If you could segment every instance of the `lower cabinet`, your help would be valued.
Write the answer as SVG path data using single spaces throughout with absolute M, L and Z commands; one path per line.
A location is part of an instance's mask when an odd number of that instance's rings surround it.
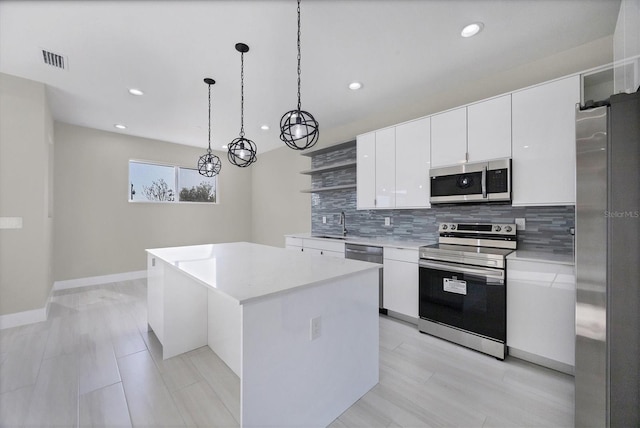
M 403 249 L 399 248 L 385 247 L 384 252 L 383 279 L 383 304 L 384 308 L 400 314 L 418 319 L 418 285 L 419 277 L 418 262 L 419 258 L 417 249 Z
M 310 254 L 327 256 L 339 258 L 344 258 L 344 250 L 345 246 L 344 242 L 332 240 L 318 239 L 307 239 L 292 237 L 285 237 L 285 247 L 286 249 L 298 251 Z
M 507 345 L 512 355 L 565 372 L 572 373 L 575 365 L 575 299 L 576 295 L 574 265 L 516 260 L 507 260 Z

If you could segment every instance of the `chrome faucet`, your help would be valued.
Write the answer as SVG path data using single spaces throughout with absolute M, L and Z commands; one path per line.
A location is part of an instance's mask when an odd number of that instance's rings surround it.
M 347 235 L 346 223 L 346 219 L 344 211 L 342 211 L 340 215 L 340 217 L 339 224 L 342 225 L 342 235 L 343 237 Z

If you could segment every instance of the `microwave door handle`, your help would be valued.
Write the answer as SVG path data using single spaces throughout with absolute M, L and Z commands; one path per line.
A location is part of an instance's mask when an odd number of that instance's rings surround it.
M 487 197 L 487 189 L 486 182 L 487 170 L 487 166 L 484 166 L 482 170 L 481 187 L 482 185 L 482 197 L 486 199 Z

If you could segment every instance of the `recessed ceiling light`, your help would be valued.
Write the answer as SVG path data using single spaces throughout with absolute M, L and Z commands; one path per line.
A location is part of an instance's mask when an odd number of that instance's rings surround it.
M 362 88 L 362 83 L 358 82 L 351 82 L 348 87 L 352 90 L 357 90 L 361 88 Z
M 130 88 L 128 91 L 130 94 L 138 96 L 144 95 L 144 92 L 142 90 L 134 88 Z
M 267 125 L 265 124 L 261 126 L 261 129 L 267 131 L 265 130 L 269 130 L 271 128 Z
M 122 124 L 115 124 L 114 127 L 118 129 L 122 129 L 120 130 L 126 129 L 126 126 Z
M 463 28 L 461 32 L 461 36 L 466 38 L 471 37 L 479 33 L 483 29 L 484 25 L 484 24 L 480 22 L 476 22 L 468 25 Z

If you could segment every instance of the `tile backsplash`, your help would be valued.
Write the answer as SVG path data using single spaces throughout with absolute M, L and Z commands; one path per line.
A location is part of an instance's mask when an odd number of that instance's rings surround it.
M 370 237 L 387 236 L 414 241 L 436 242 L 438 237 L 437 229 L 439 223 L 446 222 L 515 223 L 515 218 L 526 218 L 526 227 L 524 231 L 518 231 L 518 249 L 567 254 L 573 253 L 574 243 L 570 230 L 575 224 L 575 206 L 513 207 L 509 204 L 474 204 L 438 205 L 428 209 L 378 210 L 356 210 L 356 189 L 351 189 L 312 193 L 312 205 L 311 209 L 313 234 L 341 234 L 342 227 L 339 223 L 340 213 L 344 211 L 346 218 L 346 227 L 350 236 Z M 312 188 L 327 187 L 356 183 L 356 168 L 341 169 L 312 175 Z M 312 157 L 312 167 L 316 168 L 341 162 L 352 161 L 357 157 L 354 146 Z M 390 226 L 385 226 L 386 217 L 390 218 Z M 326 216 L 326 223 L 321 222 Z

